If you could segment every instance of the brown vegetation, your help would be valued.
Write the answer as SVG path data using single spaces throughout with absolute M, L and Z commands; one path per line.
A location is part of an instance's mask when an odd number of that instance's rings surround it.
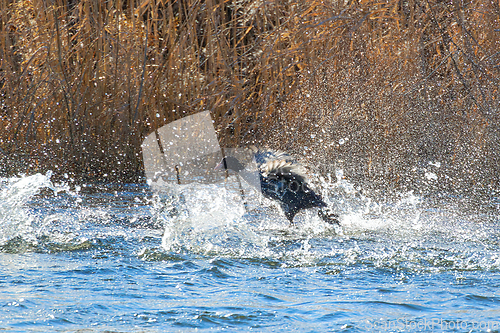
M 499 146 L 500 8 L 497 0 L 447 1 L 311 1 L 137 0 L 111 1 L 81 0 L 8 0 L 0 3 L 0 145 L 4 172 L 31 172 L 50 169 L 84 179 L 137 180 L 141 172 L 140 143 L 149 132 L 184 115 L 204 110 L 211 110 L 223 145 L 255 143 L 276 145 L 302 155 L 305 149 L 309 164 L 320 165 L 321 172 L 331 172 L 336 168 L 344 168 L 347 176 L 355 180 L 370 179 L 402 187 L 426 177 L 418 174 L 437 167 L 427 164 L 439 161 L 442 165 L 437 173 L 451 186 L 476 183 L 484 185 L 497 184 L 500 167 L 497 151 Z

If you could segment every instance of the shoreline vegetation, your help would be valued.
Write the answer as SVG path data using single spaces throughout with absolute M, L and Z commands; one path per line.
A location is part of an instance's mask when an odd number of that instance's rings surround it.
M 388 188 L 413 189 L 419 185 L 462 192 L 472 188 L 495 189 L 500 183 L 499 81 L 500 77 L 500 7 L 498 1 L 480 0 L 328 1 L 118 0 L 7 0 L 0 3 L 0 171 L 2 175 L 53 171 L 61 179 L 66 174 L 80 182 L 97 181 L 139 182 L 143 174 L 140 144 L 146 135 L 165 124 L 187 115 L 206 110 L 211 111 L 222 146 L 254 144 L 267 145 L 287 150 L 301 157 L 319 173 L 326 174 L 342 168 L 346 177 L 356 184 L 367 183 Z

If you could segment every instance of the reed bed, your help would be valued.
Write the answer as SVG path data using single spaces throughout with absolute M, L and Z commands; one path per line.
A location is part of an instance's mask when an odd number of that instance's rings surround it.
M 251 143 L 272 145 L 295 152 L 324 173 L 343 167 L 347 176 L 356 181 L 369 180 L 401 187 L 420 179 L 433 183 L 424 174 L 440 163 L 439 174 L 449 186 L 489 186 L 498 184 L 499 159 L 497 155 L 500 137 L 498 132 L 500 48 L 500 9 L 498 1 L 475 0 L 471 1 L 322 1 L 128 0 L 118 1 L 74 0 L 7 0 L 0 3 L 0 120 L 1 124 L 0 151 L 3 173 L 34 172 L 50 169 L 82 181 L 97 180 L 139 181 L 142 173 L 140 143 L 147 134 L 167 123 L 192 113 L 210 109 L 222 145 L 231 146 Z

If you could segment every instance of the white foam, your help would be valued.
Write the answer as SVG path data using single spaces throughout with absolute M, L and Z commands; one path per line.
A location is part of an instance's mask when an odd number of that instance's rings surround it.
M 50 181 L 51 171 L 44 175 L 40 174 L 29 176 L 5 178 L 0 179 L 0 227 L 2 231 L 0 234 L 0 245 L 15 237 L 20 236 L 35 241 L 32 225 L 34 218 L 26 207 L 26 203 L 43 188 L 54 188 L 53 184 Z

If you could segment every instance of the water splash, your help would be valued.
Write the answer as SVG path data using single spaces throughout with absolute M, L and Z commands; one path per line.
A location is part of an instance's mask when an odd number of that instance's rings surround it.
M 284 267 L 295 266 L 313 266 L 327 264 L 351 265 L 368 264 L 382 268 L 408 271 L 459 270 L 480 269 L 495 270 L 499 268 L 499 254 L 496 244 L 488 248 L 485 243 L 491 243 L 491 239 L 499 236 L 492 222 L 477 223 L 483 216 L 463 215 L 456 210 L 452 198 L 444 205 L 429 202 L 427 198 L 418 196 L 411 192 L 402 193 L 386 198 L 363 192 L 344 179 L 342 172 L 338 170 L 336 177 L 326 176 L 313 179 L 318 185 L 326 202 L 341 214 L 341 227 L 330 226 L 321 221 L 312 210 L 297 215 L 295 225 L 291 226 L 272 202 L 264 199 L 249 200 L 245 209 L 237 190 L 215 185 L 201 187 L 197 185 L 183 188 L 180 192 L 182 199 L 176 214 L 162 215 L 165 229 L 162 240 L 162 250 L 171 253 L 195 253 L 201 255 L 260 259 L 270 260 L 276 264 Z M 173 195 L 170 202 L 172 208 L 177 203 Z M 478 251 L 485 249 L 485 253 L 478 255 Z
M 229 186 L 193 184 L 173 189 L 154 206 L 157 213 L 161 207 L 170 207 L 160 214 L 154 214 L 165 226 L 162 244 L 163 250 L 180 253 L 191 252 L 207 255 L 228 255 L 232 256 L 281 259 L 288 258 L 292 261 L 307 258 L 313 260 L 317 257 L 309 243 L 315 239 L 331 239 L 343 233 L 342 228 L 325 224 L 317 215 L 315 210 L 305 211 L 297 215 L 294 226 L 290 226 L 277 205 L 273 201 L 265 199 L 254 192 L 248 192 L 243 203 L 238 188 Z M 324 197 L 331 206 L 337 207 L 344 216 L 344 224 L 348 226 L 351 217 L 359 216 L 373 209 L 371 201 L 358 193 L 350 183 L 339 177 L 336 182 L 320 178 Z M 325 255 L 322 251 L 319 257 Z
M 341 227 L 328 225 L 318 218 L 314 209 L 296 215 L 295 224 L 291 226 L 274 202 L 264 199 L 250 189 L 244 188 L 246 200 L 242 200 L 239 186 L 234 187 L 230 183 L 210 185 L 189 185 L 174 188 L 167 192 L 153 194 L 143 189 L 126 190 L 88 189 L 83 193 L 71 192 L 65 185 L 55 186 L 50 181 L 50 174 L 6 179 L 1 180 L 0 228 L 0 251 L 5 252 L 34 252 L 91 251 L 92 255 L 98 257 L 135 251 L 133 255 L 144 260 L 168 260 L 176 256 L 193 255 L 213 258 L 226 257 L 241 260 L 257 261 L 273 267 L 339 267 L 367 265 L 383 269 L 408 272 L 498 270 L 500 266 L 500 235 L 497 229 L 497 210 L 472 213 L 463 202 L 449 196 L 434 200 L 411 193 L 399 193 L 388 198 L 356 188 L 338 172 L 336 176 L 312 177 L 325 200 L 340 213 Z
M 87 185 L 84 195 L 80 193 L 82 187 L 78 186 L 71 187 L 66 183 L 55 184 L 50 181 L 51 171 L 44 175 L 40 174 L 29 176 L 6 178 L 0 180 L 0 252 L 14 253 L 41 252 L 84 251 L 94 249 L 106 252 L 116 247 L 113 243 L 118 239 L 129 240 L 140 239 L 158 233 L 156 226 L 149 225 L 150 217 L 143 207 L 147 204 L 147 200 L 135 193 L 124 191 L 120 193 L 106 189 L 95 189 Z
M 174 209 L 172 201 L 168 201 L 171 207 L 166 216 L 159 216 L 164 220 L 165 230 L 162 241 L 162 245 L 165 250 L 179 252 L 187 251 L 208 254 L 219 254 L 243 256 L 251 252 L 257 252 L 265 247 L 265 237 L 261 237 L 255 233 L 245 219 L 246 210 L 237 192 L 218 185 L 208 185 L 191 184 L 182 187 L 178 194 L 177 205 Z
M 37 241 L 33 235 L 33 224 L 34 218 L 26 207 L 27 202 L 43 188 L 55 188 L 50 181 L 51 171 L 44 175 L 38 174 L 24 177 L 4 178 L 0 179 L 0 227 L 2 231 L 0 234 L 0 245 L 3 245 L 10 240 L 18 237 L 35 242 Z

